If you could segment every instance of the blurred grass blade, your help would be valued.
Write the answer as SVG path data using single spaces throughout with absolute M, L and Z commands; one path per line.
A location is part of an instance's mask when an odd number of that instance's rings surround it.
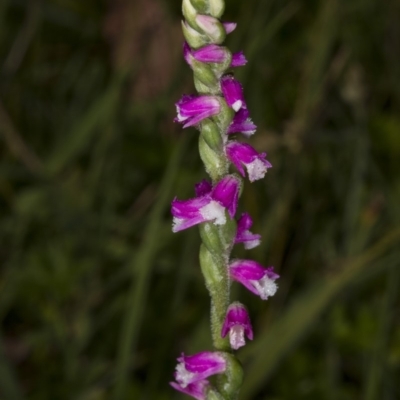
M 259 24 L 261 25 L 260 29 L 253 29 L 254 33 L 246 51 L 246 56 L 248 60 L 253 60 L 256 56 L 262 49 L 287 22 L 299 11 L 300 7 L 298 4 L 293 3 L 289 3 L 269 21 L 267 25 L 263 24 Z M 263 17 L 263 13 L 258 15 L 264 18 L 266 16 Z
M 377 400 L 381 398 L 380 391 L 382 376 L 384 372 L 387 354 L 387 348 L 391 326 L 393 322 L 393 311 L 397 297 L 398 297 L 400 280 L 400 266 L 397 267 L 390 270 L 387 275 L 387 288 L 383 302 L 379 327 L 378 335 L 377 335 L 375 347 L 368 373 L 367 379 L 365 381 L 365 400 Z
M 134 276 L 126 304 L 126 312 L 124 317 L 117 358 L 117 362 L 115 371 L 116 377 L 115 387 L 113 397 L 116 400 L 123 399 L 126 391 L 128 376 L 128 369 L 133 360 L 134 352 L 138 339 L 147 300 L 149 288 L 149 283 L 152 271 L 152 266 L 159 240 L 158 232 L 159 232 L 163 214 L 171 200 L 171 193 L 173 186 L 173 182 L 178 171 L 181 157 L 184 152 L 189 136 L 183 135 L 176 147 L 168 165 L 159 188 L 158 198 L 150 214 L 144 235 L 143 243 L 140 249 L 134 256 L 130 263 L 130 271 L 138 271 Z
M 104 93 L 89 109 L 82 119 L 75 123 L 69 133 L 66 134 L 64 140 L 60 143 L 47 162 L 48 171 L 52 174 L 57 174 L 71 161 L 83 151 L 89 144 L 96 132 L 96 129 L 106 125 L 113 117 L 118 105 L 120 92 L 126 77 L 126 73 L 121 73 L 116 76 L 108 88 Z
M 141 400 L 150 400 L 155 399 L 160 382 L 164 383 L 162 379 L 162 374 L 168 364 L 169 351 L 176 335 L 176 325 L 179 314 L 178 310 L 182 310 L 183 306 L 186 287 L 189 279 L 190 271 L 187 267 L 192 264 L 194 259 L 197 259 L 197 254 L 199 245 L 198 234 L 196 230 L 190 230 L 185 237 L 182 248 L 182 253 L 177 267 L 176 275 L 174 278 L 175 283 L 174 288 L 174 292 L 171 297 L 168 315 L 162 319 L 169 322 L 165 326 L 163 334 L 163 339 L 157 345 L 155 353 L 157 356 L 152 359 L 149 369 L 149 374 Z
M 11 368 L 4 354 L 2 341 L 0 336 L 0 394 L 2 399 L 13 400 L 22 400 L 23 398 L 22 394 L 16 379 L 14 372 Z
M 10 150 L 26 167 L 31 173 L 40 175 L 43 169 L 41 161 L 38 157 L 28 145 L 24 140 L 15 127 L 13 122 L 7 112 L 0 99 L 0 132 L 3 136 L 5 142 Z
M 400 239 L 400 228 L 393 231 L 359 257 L 355 258 L 343 263 L 342 271 L 335 276 L 326 278 L 293 301 L 292 305 L 283 315 L 265 334 L 260 333 L 259 340 L 246 348 L 243 352 L 243 357 L 250 362 L 243 388 L 241 392 L 243 399 L 250 399 L 265 382 L 283 358 L 304 335 L 307 331 L 334 299 L 340 293 L 351 284 L 357 282 L 363 275 L 375 272 L 381 267 L 380 263 L 372 267 L 371 263 L 375 262 L 389 250 L 393 245 L 397 245 Z M 388 268 L 391 264 L 387 262 L 384 267 Z M 397 254 L 393 262 L 398 263 Z
M 301 136 L 308 125 L 314 110 L 320 100 L 323 93 L 324 86 L 323 79 L 327 71 L 328 63 L 337 34 L 338 20 L 338 9 L 339 5 L 337 0 L 329 0 L 325 2 L 321 2 L 321 8 L 315 25 L 309 36 L 310 40 L 309 46 L 310 50 L 308 56 L 304 58 L 306 61 L 303 78 L 301 83 L 298 97 L 294 113 L 295 114 L 296 128 L 293 134 Z

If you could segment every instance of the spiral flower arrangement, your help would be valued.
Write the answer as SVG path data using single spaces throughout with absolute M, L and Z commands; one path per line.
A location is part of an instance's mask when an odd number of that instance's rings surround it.
M 272 267 L 265 268 L 254 260 L 230 259 L 233 245 L 242 243 L 247 250 L 260 245 L 260 235 L 251 232 L 252 220 L 248 213 L 244 213 L 236 220 L 236 213 L 242 186 L 242 179 L 246 177 L 252 182 L 263 178 L 271 165 L 264 153 L 258 153 L 251 145 L 232 139 L 232 134 L 241 134 L 248 137 L 255 133 L 256 127 L 250 118 L 242 87 L 231 71 L 246 64 L 247 60 L 242 52 L 232 53 L 222 45 L 225 39 L 236 27 L 236 23 L 220 21 L 225 7 L 224 0 L 183 0 L 182 8 L 184 19 L 182 26 L 185 42 L 183 48 L 184 58 L 193 71 L 197 95 L 184 95 L 176 104 L 177 113 L 176 122 L 183 124 L 183 128 L 196 127 L 199 131 L 199 153 L 210 178 L 195 185 L 195 197 L 187 200 L 173 199 L 171 209 L 173 220 L 173 233 L 199 225 L 202 242 L 200 249 L 200 265 L 211 300 L 211 328 L 214 350 L 179 357 L 172 387 L 198 400 L 232 400 L 237 398 L 242 383 L 243 373 L 242 368 L 233 351 L 245 345 L 246 339 L 253 340 L 253 332 L 247 308 L 238 301 L 231 302 L 230 293 L 231 282 L 235 280 L 265 301 L 277 291 L 276 281 L 279 277 Z M 212 384 L 209 378 L 216 374 Z

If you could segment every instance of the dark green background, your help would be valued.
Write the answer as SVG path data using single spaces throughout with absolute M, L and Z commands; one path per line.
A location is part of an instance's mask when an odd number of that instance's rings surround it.
M 199 269 L 197 254 L 199 245 L 197 228 L 172 235 L 169 203 L 174 196 L 184 199 L 193 195 L 193 184 L 205 177 L 197 150 L 197 132 L 174 124 L 175 103 L 183 93 L 193 93 L 192 73 L 181 57 L 180 0 L 0 0 L 0 317 L 2 322 L 0 352 L 0 400 L 155 400 L 184 399 L 168 386 L 180 351 L 191 353 L 211 348 L 208 315 L 209 300 Z M 238 352 L 246 373 L 241 400 L 375 400 L 400 399 L 400 261 L 400 3 L 396 0 L 228 0 L 225 19 L 238 21 L 238 29 L 226 40 L 233 52 L 243 49 L 250 63 L 235 74 L 244 84 L 247 103 L 259 132 L 249 140 L 258 151 L 266 151 L 273 166 L 264 180 L 245 185 L 240 207 L 255 217 L 254 231 L 263 234 L 262 246 L 248 252 L 237 246 L 234 256 L 253 258 L 267 266 L 274 265 L 281 275 L 278 294 L 265 303 L 234 283 L 232 294 L 250 307 L 256 339 Z

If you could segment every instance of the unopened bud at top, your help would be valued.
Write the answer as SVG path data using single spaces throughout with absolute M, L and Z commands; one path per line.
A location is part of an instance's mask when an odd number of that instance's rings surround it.
M 219 20 L 211 16 L 200 14 L 196 16 L 196 23 L 204 33 L 210 40 L 213 44 L 221 44 L 225 40 L 226 34 L 225 28 Z

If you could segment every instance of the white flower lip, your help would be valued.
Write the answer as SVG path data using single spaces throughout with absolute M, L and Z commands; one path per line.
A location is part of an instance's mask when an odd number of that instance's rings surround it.
M 209 221 L 214 220 L 214 224 L 217 225 L 224 225 L 226 222 L 225 209 L 222 205 L 217 202 L 211 199 L 210 203 L 203 207 L 199 210 L 204 219 Z

